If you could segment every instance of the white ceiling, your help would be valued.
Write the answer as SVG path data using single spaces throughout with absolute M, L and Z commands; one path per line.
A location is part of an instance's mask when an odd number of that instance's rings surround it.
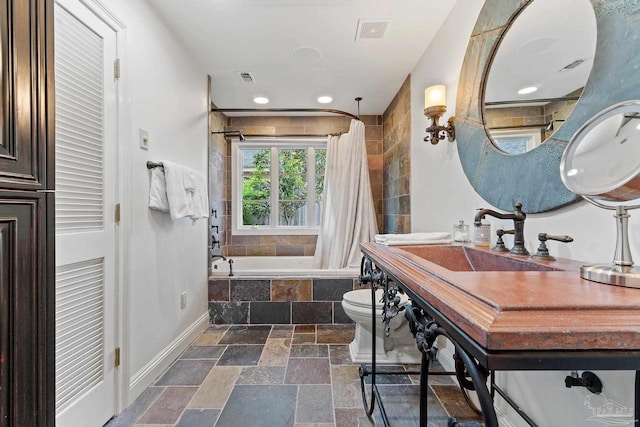
M 534 0 L 514 22 L 501 43 L 489 72 L 485 100 L 490 101 L 500 101 L 554 98 L 562 97 L 584 86 L 591 70 L 595 52 L 597 31 L 595 13 L 589 0 Z M 518 95 L 517 90 L 531 86 L 538 87 L 537 91 L 527 95 Z M 580 59 L 585 61 L 573 69 L 564 69 L 568 64 Z
M 270 98 L 269 108 L 332 108 L 356 113 L 356 97 L 362 97 L 360 114 L 382 114 L 407 76 L 413 69 L 457 0 L 153 0 L 151 3 L 188 50 L 199 59 L 212 78 L 212 100 L 219 108 L 261 108 L 251 100 L 257 95 Z M 359 20 L 389 21 L 383 39 L 355 40 Z M 239 72 L 251 72 L 256 84 L 244 84 L 238 75 Z M 321 95 L 331 95 L 334 101 L 330 104 L 320 104 L 315 100 Z M 304 49 L 292 58 L 292 52 L 300 48 L 312 48 L 320 53 L 319 59 L 311 49 Z

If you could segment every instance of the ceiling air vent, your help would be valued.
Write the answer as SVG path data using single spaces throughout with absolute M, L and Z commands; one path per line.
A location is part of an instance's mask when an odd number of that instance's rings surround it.
M 358 20 L 358 24 L 356 36 L 355 40 L 361 40 L 380 39 L 384 38 L 385 33 L 390 20 L 382 20 L 378 19 L 376 20 Z
M 238 75 L 243 83 L 246 84 L 255 84 L 255 81 L 251 73 L 249 72 L 238 72 Z

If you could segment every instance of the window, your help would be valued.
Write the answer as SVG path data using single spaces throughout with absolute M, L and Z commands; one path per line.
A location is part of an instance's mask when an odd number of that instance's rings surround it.
M 232 225 L 234 234 L 316 234 L 320 224 L 326 155 L 326 142 L 314 141 L 287 141 L 249 142 L 234 142 L 232 146 Z
M 491 130 L 491 136 L 496 146 L 503 151 L 510 154 L 522 154 L 540 145 L 541 141 L 541 130 Z

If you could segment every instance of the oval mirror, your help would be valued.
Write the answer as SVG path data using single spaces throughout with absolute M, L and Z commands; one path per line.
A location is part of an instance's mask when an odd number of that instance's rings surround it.
M 487 132 L 496 147 L 506 153 L 519 154 L 529 151 L 542 143 L 561 126 L 571 113 L 589 77 L 596 49 L 596 16 L 589 0 L 535 0 L 530 3 L 514 21 L 499 45 L 487 76 L 485 90 L 483 116 Z
M 512 155 L 498 149 L 488 136 L 483 117 L 485 85 L 498 44 L 524 11 L 524 7 L 542 0 L 507 1 L 503 0 L 485 0 L 484 4 L 470 38 L 460 75 L 457 94 L 455 126 L 457 148 L 463 171 L 476 192 L 491 205 L 510 212 L 516 202 L 522 203 L 524 213 L 546 212 L 572 203 L 581 198 L 566 187 L 561 180 L 559 164 L 564 150 L 573 134 L 589 119 L 604 108 L 629 99 L 640 99 L 640 85 L 637 80 L 640 67 L 640 55 L 636 44 L 629 42 L 640 39 L 640 2 L 591 0 L 597 24 L 597 44 L 592 68 L 582 94 L 573 111 L 559 129 L 543 144 L 534 149 L 519 155 Z M 557 9 L 563 2 L 554 2 L 549 14 L 555 13 Z M 570 14 L 563 25 L 573 20 Z

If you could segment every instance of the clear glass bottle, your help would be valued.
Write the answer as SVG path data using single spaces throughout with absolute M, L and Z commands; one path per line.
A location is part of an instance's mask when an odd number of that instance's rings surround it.
M 479 225 L 474 224 L 474 244 L 477 246 L 490 246 L 491 230 L 491 225 L 489 222 L 485 222 L 481 221 Z
M 453 225 L 453 241 L 456 243 L 468 243 L 472 240 L 470 238 L 469 225 L 465 224 L 463 220 L 460 220 L 458 224 Z

